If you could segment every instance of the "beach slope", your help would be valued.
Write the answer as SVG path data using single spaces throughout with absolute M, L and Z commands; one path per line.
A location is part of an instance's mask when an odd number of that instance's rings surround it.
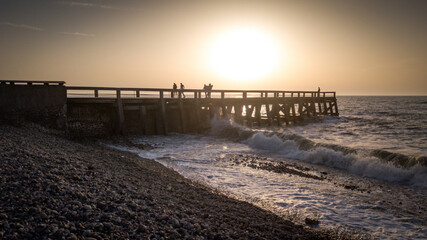
M 83 239 L 148 239 L 327 239 L 337 237 L 326 231 L 315 231 L 292 223 L 248 203 L 232 199 L 184 178 L 173 170 L 169 169 L 154 161 L 141 158 L 134 154 L 111 149 L 92 141 L 70 141 L 57 132 L 26 123 L 21 126 L 0 125 L 0 239 Z

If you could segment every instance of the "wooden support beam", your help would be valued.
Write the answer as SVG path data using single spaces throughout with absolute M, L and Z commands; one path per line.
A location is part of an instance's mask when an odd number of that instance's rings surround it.
M 323 108 L 323 114 L 326 115 L 327 115 L 328 109 L 327 111 L 327 106 L 326 102 L 325 93 L 323 93 L 323 97 L 322 102 L 323 102 L 323 106 L 324 110 Z
M 276 99 L 276 101 L 273 105 L 273 112 L 276 118 L 277 124 L 279 126 L 281 126 L 281 122 L 280 107 Z
M 300 96 L 300 93 L 298 93 L 298 110 L 299 116 L 301 121 L 303 121 L 304 117 L 303 110 L 303 104 L 302 100 Z
M 291 106 L 293 119 L 293 120 L 294 125 L 297 121 L 297 119 L 295 107 L 295 103 L 292 102 Z
M 311 104 L 311 107 L 312 115 L 315 116 L 317 115 L 317 112 L 314 100 L 314 97 L 311 97 L 311 102 L 310 100 Z M 313 93 L 312 94 L 313 96 Z
M 284 102 L 281 108 L 283 113 L 284 113 L 284 117 L 286 125 L 289 125 L 290 121 L 290 108 L 289 104 L 285 103 Z
M 144 106 L 139 106 L 139 117 L 143 130 L 143 134 L 148 134 L 148 129 L 147 114 L 146 107 Z
M 335 112 L 335 116 L 339 116 L 338 107 L 336 99 L 334 102 Z
M 221 117 L 223 118 L 227 118 L 227 116 L 228 118 L 227 107 L 223 101 L 221 104 Z
M 254 126 L 253 125 L 253 120 L 252 116 L 254 109 L 254 104 L 253 106 L 252 104 L 250 108 L 248 104 L 247 106 L 246 113 L 246 117 L 249 128 L 250 127 Z
M 161 112 L 162 124 L 163 133 L 164 135 L 168 135 L 168 129 L 167 122 L 166 109 L 164 96 L 163 91 L 160 91 L 160 108 Z
M 227 107 L 227 115 L 230 116 L 231 116 L 231 112 L 232 112 L 233 105 L 229 105 L 225 106 Z
M 197 127 L 196 125 L 197 132 L 201 132 L 202 128 L 201 113 L 201 108 L 200 99 L 196 99 L 195 101 L 197 102 L 195 102 L 196 108 L 196 115 Z
M 332 102 L 329 102 L 329 107 L 328 108 L 331 116 L 335 114 L 334 113 L 332 109 Z
M 258 126 L 262 127 L 260 126 L 262 126 L 261 117 L 261 106 L 263 105 L 259 104 L 256 104 L 255 109 L 255 116 Z
M 124 116 L 123 102 L 122 101 L 121 94 L 120 90 L 117 90 L 116 93 L 117 100 L 116 101 L 117 106 L 118 122 L 118 129 L 120 133 L 123 133 L 124 131 L 124 125 L 125 121 Z
M 181 128 L 181 133 L 186 133 L 186 125 L 184 113 L 184 109 L 183 104 L 181 92 L 179 92 L 178 99 L 179 114 L 180 118 Z
M 271 126 L 272 124 L 272 116 L 271 116 L 272 114 L 270 110 L 270 104 L 266 103 L 265 106 L 267 116 L 267 120 L 268 126 Z
M 234 121 L 237 123 L 242 124 L 243 120 L 242 122 L 242 110 L 243 106 L 241 104 L 237 104 L 235 105 L 234 106 L 235 112 Z

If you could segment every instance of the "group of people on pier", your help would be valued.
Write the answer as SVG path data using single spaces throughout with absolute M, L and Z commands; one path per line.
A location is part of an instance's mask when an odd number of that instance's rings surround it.
M 178 92 L 178 88 L 176 83 L 173 84 L 172 99 L 175 95 L 180 94 L 184 98 L 186 97 L 184 93 L 184 89 L 186 87 L 182 84 L 184 83 L 180 83 L 180 89 Z M 205 90 L 205 96 L 206 98 L 210 98 L 211 97 L 211 93 L 213 86 L 210 82 L 209 85 L 204 84 L 203 90 Z

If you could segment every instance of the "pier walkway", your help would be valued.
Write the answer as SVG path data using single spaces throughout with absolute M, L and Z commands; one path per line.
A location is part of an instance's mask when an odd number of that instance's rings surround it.
M 338 107 L 335 92 L 301 91 L 247 90 L 214 90 L 208 91 L 200 89 L 189 89 L 173 91 L 172 89 L 142 88 L 80 87 L 74 86 L 67 86 L 67 101 L 68 109 L 78 106 L 87 105 L 109 105 L 114 107 L 119 131 L 125 131 L 135 127 L 130 125 L 140 125 L 143 134 L 166 134 L 170 131 L 185 133 L 199 131 L 205 128 L 211 118 L 229 118 L 240 124 L 248 126 L 277 126 L 293 124 L 302 121 L 306 118 L 319 115 L 338 116 Z

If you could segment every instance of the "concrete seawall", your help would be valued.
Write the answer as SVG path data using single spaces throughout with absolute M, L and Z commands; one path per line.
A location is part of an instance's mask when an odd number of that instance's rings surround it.
M 56 82 L 34 81 L 30 82 L 26 81 L 0 81 L 0 119 L 7 121 L 17 121 L 24 119 L 36 122 L 41 123 L 50 127 L 61 128 L 65 127 L 66 101 L 67 97 L 64 82 Z

